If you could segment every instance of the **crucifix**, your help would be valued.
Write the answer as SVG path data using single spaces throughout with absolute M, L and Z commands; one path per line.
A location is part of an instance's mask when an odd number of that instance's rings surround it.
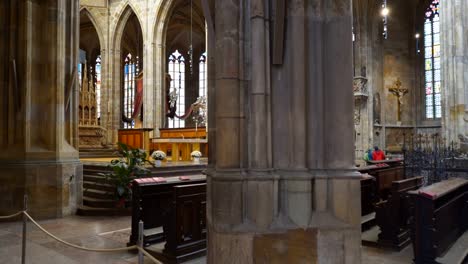
M 276 13 L 274 27 L 273 51 L 273 65 L 279 65 L 283 64 L 283 59 L 284 37 L 284 27 L 285 21 L 286 1 L 284 0 L 275 0 L 276 4 Z
M 408 89 L 400 87 L 403 85 L 398 77 L 397 81 L 395 81 L 394 86 L 389 88 L 389 92 L 390 92 L 397 97 L 397 112 L 397 121 L 400 122 L 401 122 L 401 105 L 403 104 L 402 99 L 404 95 L 408 93 Z

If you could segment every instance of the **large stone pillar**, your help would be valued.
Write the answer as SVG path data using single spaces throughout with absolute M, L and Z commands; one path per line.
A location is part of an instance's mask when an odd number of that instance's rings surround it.
M 468 49 L 466 48 L 468 44 L 468 18 L 466 14 L 468 11 L 468 3 L 463 0 L 453 0 L 449 1 L 441 1 L 440 8 L 441 27 L 442 73 L 443 115 L 442 124 L 445 135 L 449 141 L 460 142 L 460 138 L 468 148 Z
M 375 8 L 379 6 L 373 1 L 369 0 L 361 0 L 357 1 L 353 1 L 354 29 L 354 40 L 353 44 L 354 58 L 354 81 L 353 88 L 355 96 L 355 108 L 354 117 L 355 127 L 356 163 L 364 165 L 363 155 L 368 148 L 373 147 L 373 143 L 374 123 L 375 119 L 373 113 L 373 102 L 374 98 L 373 94 L 377 92 L 375 88 L 376 81 L 374 77 L 378 73 L 374 66 L 374 61 L 376 60 L 375 51 L 373 44 L 373 32 L 376 21 L 375 14 L 380 14 Z M 380 23 L 381 16 L 378 21 Z
M 29 195 L 29 209 L 34 216 L 43 218 L 58 217 L 73 213 L 80 202 L 82 179 L 82 166 L 78 158 L 76 147 L 78 142 L 77 129 L 78 90 L 76 70 L 78 61 L 79 0 L 59 0 L 42 2 L 24 0 L 20 1 L 2 1 L 2 27 L 1 50 L 2 55 L 1 72 L 1 80 L 2 102 L 1 107 L 0 172 L 2 202 L 0 206 L 0 214 L 22 210 L 23 194 Z
M 211 132 L 210 145 L 214 144 L 214 159 L 210 159 L 208 174 L 208 263 L 360 263 L 360 188 L 359 174 L 354 170 L 352 41 L 351 36 L 351 0 L 316 2 L 297 0 L 287 1 L 284 35 L 284 50 L 274 50 L 270 42 L 279 16 L 275 0 L 220 0 L 216 3 L 215 45 L 210 46 L 208 54 L 215 52 L 216 83 L 210 98 L 209 128 Z M 282 65 L 272 65 L 270 55 L 275 52 L 281 52 L 285 57 Z

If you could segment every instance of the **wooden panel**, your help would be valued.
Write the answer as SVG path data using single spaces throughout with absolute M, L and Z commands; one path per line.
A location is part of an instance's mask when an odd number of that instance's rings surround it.
M 388 200 L 380 202 L 376 204 L 376 221 L 381 231 L 378 237 L 378 241 L 380 245 L 392 247 L 398 250 L 400 250 L 410 243 L 410 235 L 408 223 L 409 213 L 412 209 L 412 205 L 409 201 L 408 191 L 419 189 L 422 185 L 423 177 L 416 177 L 399 181 L 395 181 L 392 183 L 391 194 L 388 199 Z
M 131 225 L 132 229 L 129 244 L 135 245 L 138 237 L 138 224 L 141 219 L 144 223 L 145 230 L 160 227 L 163 225 L 164 218 L 168 215 L 173 199 L 173 187 L 175 186 L 192 184 L 205 183 L 207 178 L 201 174 L 196 176 L 187 176 L 186 180 L 181 180 L 180 177 L 166 177 L 163 182 L 152 181 L 148 178 L 148 182 L 140 183 L 135 180 L 132 184 L 132 216 Z M 149 243 L 160 242 L 164 237 L 162 233 L 155 233 L 150 235 L 145 236 L 145 243 Z
M 145 149 L 145 150 L 149 151 L 149 149 L 150 145 L 148 133 L 153 129 L 122 129 L 118 131 L 118 141 L 127 145 L 133 148 Z
M 363 177 L 361 180 L 361 216 L 364 216 L 374 212 L 374 207 L 373 205 L 376 201 L 376 187 L 375 178 L 370 176 L 366 176 L 368 177 Z
M 394 181 L 398 181 L 404 179 L 404 171 L 403 167 L 392 167 L 383 169 L 379 170 L 375 170 L 368 173 L 376 178 L 378 195 L 380 199 L 387 200 L 388 196 L 390 193 L 391 188 Z
M 200 127 L 196 129 L 194 128 L 183 128 L 165 129 L 161 128 L 160 131 L 160 138 L 206 138 L 206 128 L 204 127 Z
M 169 260 L 169 262 L 177 263 L 197 256 L 206 250 L 206 214 L 204 213 L 206 210 L 206 183 L 200 183 L 202 184 L 181 185 L 173 187 L 173 199 L 171 208 L 165 220 L 164 229 L 164 233 L 166 238 L 166 242 L 164 252 Z

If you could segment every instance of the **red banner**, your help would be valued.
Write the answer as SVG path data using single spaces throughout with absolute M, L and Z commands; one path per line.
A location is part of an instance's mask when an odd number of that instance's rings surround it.
M 136 119 L 140 113 L 143 103 L 143 72 L 142 72 L 137 76 L 136 81 L 136 86 L 135 101 L 134 108 L 132 116 L 132 119 Z

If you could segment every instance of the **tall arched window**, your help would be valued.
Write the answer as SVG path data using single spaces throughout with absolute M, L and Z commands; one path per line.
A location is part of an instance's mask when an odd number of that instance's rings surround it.
M 79 63 L 78 64 L 77 71 L 79 84 L 79 88 L 81 91 L 82 83 L 83 67 L 83 64 Z
M 434 119 L 441 118 L 441 61 L 440 30 L 439 5 L 439 0 L 433 0 L 425 12 L 424 35 L 424 49 L 425 71 L 425 114 L 427 119 Z
M 135 78 L 138 73 L 138 67 L 137 65 L 138 57 L 134 58 L 133 59 L 132 54 L 128 54 L 125 59 L 124 70 L 124 95 L 123 99 L 124 113 L 126 120 L 124 120 L 124 128 L 134 128 L 134 122 L 130 121 L 132 117 L 134 108 L 135 92 L 135 87 L 136 85 Z M 130 120 L 127 122 L 125 121 Z
M 199 95 L 200 97 L 203 96 L 206 98 L 207 92 L 207 61 L 206 52 L 200 56 L 199 63 Z
M 100 118 L 101 114 L 101 56 L 99 55 L 96 60 L 95 69 L 95 86 L 96 100 L 97 114 L 97 118 Z
M 177 101 L 177 105 L 176 116 L 183 116 L 185 113 L 185 60 L 182 54 L 177 50 L 169 56 L 168 71 L 171 77 L 171 81 L 170 88 L 171 92 L 176 91 L 178 95 Z M 169 128 L 178 128 L 185 127 L 185 121 L 176 117 L 172 120 L 169 120 Z

